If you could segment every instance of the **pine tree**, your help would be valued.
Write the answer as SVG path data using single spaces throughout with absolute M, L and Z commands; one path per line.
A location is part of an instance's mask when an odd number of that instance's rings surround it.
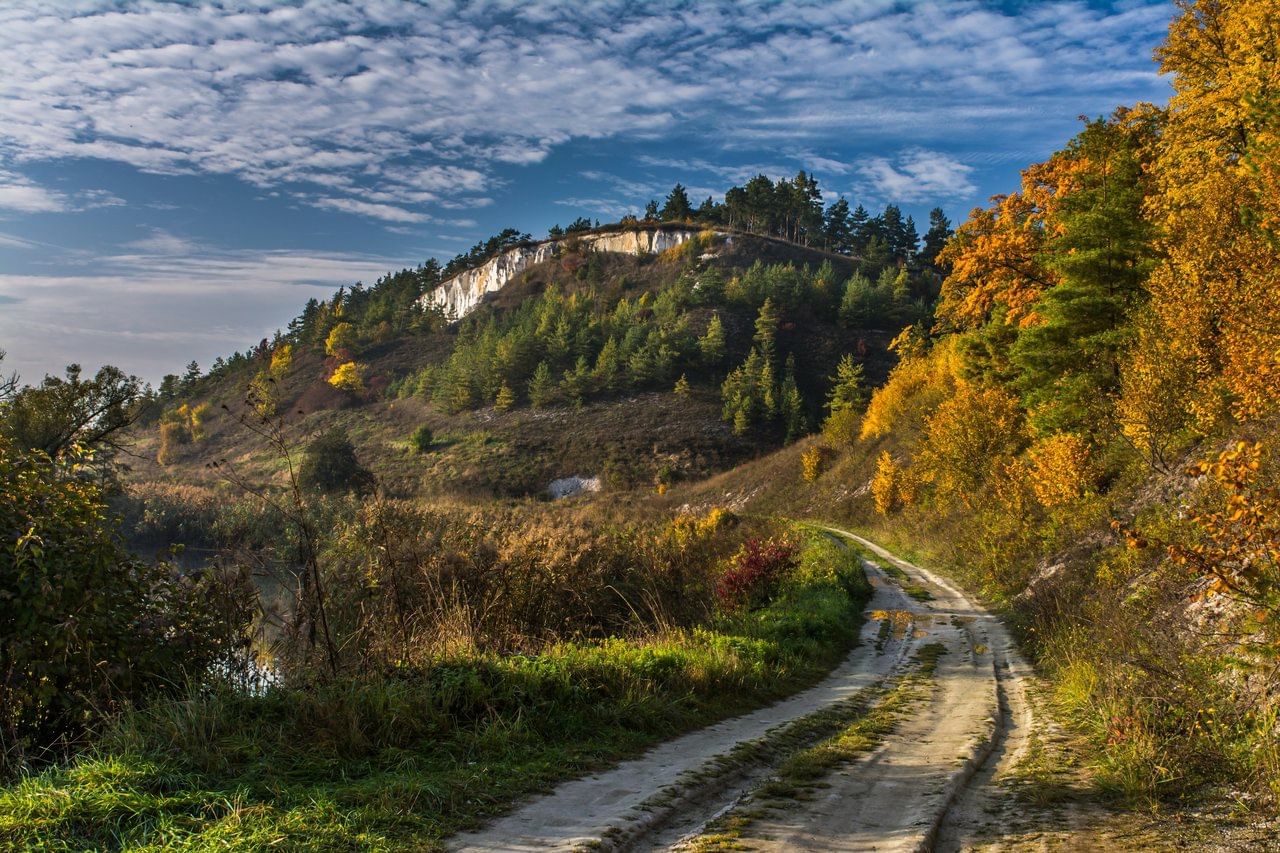
M 872 303 L 872 282 L 859 272 L 855 272 L 846 283 L 838 311 L 839 320 L 848 328 L 867 328 L 871 326 L 875 312 Z
M 602 347 L 597 356 L 594 372 L 594 379 L 603 390 L 610 393 L 618 391 L 622 372 L 621 354 L 617 339 L 611 335 Z
M 853 250 L 853 232 L 850 219 L 851 215 L 848 200 L 840 198 L 827 208 L 824 218 L 824 244 L 827 249 L 834 252 L 847 254 Z
M 724 329 L 719 314 L 714 314 L 704 335 L 699 341 L 699 346 L 703 363 L 709 367 L 717 368 L 723 365 L 726 354 L 726 341 Z
M 552 377 L 550 365 L 545 361 L 540 361 L 529 382 L 528 391 L 530 403 L 534 408 L 541 408 L 549 404 L 552 400 L 554 389 L 554 381 Z
M 659 207 L 657 201 L 651 199 L 646 205 L 644 213 L 644 221 L 649 222 L 654 222 L 659 220 Z
M 851 354 L 845 354 L 837 364 L 836 372 L 830 379 L 832 386 L 828 396 L 826 407 L 831 415 L 844 411 L 859 410 L 865 406 L 867 397 L 864 385 L 864 369 L 862 364 L 855 363 Z
M 891 260 L 901 262 L 907 260 L 908 244 L 908 236 L 900 208 L 896 205 L 888 204 L 879 218 L 880 224 L 880 233 L 886 244 Z
M 682 397 L 688 397 L 691 392 L 691 387 L 685 374 L 681 374 L 675 385 L 673 390 L 676 395 Z
M 772 364 L 776 358 L 776 337 L 780 319 L 777 311 L 771 298 L 766 298 L 759 310 L 755 324 L 755 331 L 754 342 L 767 363 Z
M 904 253 L 903 260 L 909 262 L 914 259 L 919 249 L 919 235 L 915 224 L 913 218 L 909 215 L 906 219 L 903 231 L 904 233 L 904 241 L 903 245 Z
M 848 224 L 851 242 L 850 252 L 855 255 L 862 255 L 865 251 L 868 243 L 873 234 L 871 227 L 871 221 L 868 211 L 859 203 L 850 216 Z
M 920 253 L 920 260 L 926 265 L 935 265 L 937 256 L 953 233 L 950 222 L 941 208 L 935 208 L 930 211 L 929 228 L 924 236 L 923 247 Z
M 790 442 L 808 433 L 808 422 L 803 399 L 799 391 L 795 376 L 796 366 L 794 355 L 788 355 L 784 378 L 779 390 L 778 399 L 779 410 L 786 432 L 786 441 Z
M 678 221 L 682 222 L 692 217 L 693 210 L 685 188 L 677 182 L 667 197 L 660 214 L 661 221 L 671 222 Z
M 507 383 L 503 382 L 498 391 L 495 397 L 494 406 L 497 411 L 506 411 L 512 408 L 516 402 L 515 394 Z
M 565 371 L 561 386 L 567 398 L 576 405 L 581 405 L 591 391 L 591 367 L 585 355 L 579 355 L 574 367 Z

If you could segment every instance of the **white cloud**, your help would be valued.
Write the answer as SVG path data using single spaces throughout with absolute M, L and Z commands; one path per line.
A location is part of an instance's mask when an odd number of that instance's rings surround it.
M 39 186 L 22 176 L 11 172 L 0 170 L 0 209 L 15 211 L 21 213 L 37 213 L 60 212 L 70 209 L 70 200 L 63 194 Z
M 149 236 L 144 238 L 126 243 L 125 247 L 144 254 L 171 255 L 191 254 L 197 248 L 191 241 L 177 236 L 161 228 L 152 228 Z
M 290 251 L 224 252 L 206 250 L 163 231 L 125 246 L 126 253 L 94 259 L 92 274 L 0 274 L 0 348 L 7 351 L 3 369 L 18 371 L 29 382 L 75 361 L 91 369 L 108 362 L 155 382 L 163 372 L 174 372 L 193 358 L 207 367 L 215 357 L 246 348 L 297 314 L 307 298 L 327 296 L 340 285 L 360 280 L 368 283 L 403 264 L 384 257 Z
M 506 0 L 437 6 L 388 0 L 356 4 L 309 0 L 281 9 L 245 0 L 172 4 L 149 0 L 50 5 L 29 0 L 0 7 L 0 49 L 8 60 L 0 82 L 0 155 L 14 162 L 96 156 L 157 173 L 197 172 L 234 175 L 258 187 L 312 195 L 311 203 L 389 222 L 412 222 L 432 205 L 463 207 L 486 200 L 500 164 L 534 164 L 571 138 L 656 138 L 681 129 L 727 144 L 754 143 L 814 150 L 911 131 L 923 147 L 938 147 L 944 139 L 983 137 L 998 122 L 1010 138 L 1036 132 L 1046 117 L 1104 110 L 1120 100 L 1160 93 L 1146 49 L 1173 11 L 1163 0 L 1142 0 L 1099 9 L 1079 0 L 1029 5 L 1015 15 L 978 0 L 906 4 L 845 0 L 817 5 L 656 2 L 642 5 L 621 2 L 512 4 Z M 0 186 L 0 204 L 25 212 L 54 211 L 89 204 L 19 181 Z M 810 157 L 835 172 L 840 161 Z
M 882 157 L 871 158 L 859 165 L 858 170 L 878 198 L 890 202 L 912 202 L 926 200 L 962 199 L 972 196 L 977 190 L 969 178 L 973 168 L 944 153 L 916 148 L 902 152 L 895 161 Z
M 389 204 L 373 203 L 347 198 L 320 197 L 308 200 L 309 204 L 318 208 L 336 210 L 349 213 L 367 216 L 392 222 L 422 222 L 428 219 L 426 215 Z
M 83 190 L 71 195 L 41 186 L 20 174 L 0 168 L 0 210 L 8 210 L 20 213 L 57 213 L 123 205 L 125 201 L 105 190 L 95 189 Z

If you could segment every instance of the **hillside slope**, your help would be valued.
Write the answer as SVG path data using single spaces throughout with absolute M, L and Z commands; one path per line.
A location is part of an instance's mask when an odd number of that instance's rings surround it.
M 650 488 L 711 475 L 777 446 L 817 421 L 837 360 L 855 353 L 869 382 L 882 381 L 892 363 L 886 347 L 903 315 L 926 310 L 902 299 L 855 314 L 840 310 L 851 275 L 857 279 L 858 261 L 774 239 L 687 231 L 648 231 L 671 234 L 672 247 L 656 254 L 604 251 L 590 240 L 561 241 L 553 255 L 526 266 L 458 324 L 417 306 L 439 290 L 406 300 L 405 319 L 375 322 L 356 313 L 361 301 L 376 301 L 381 288 L 339 295 L 300 323 L 292 336 L 261 346 L 239 364 L 200 380 L 182 399 L 160 404 L 138 432 L 133 478 L 214 486 L 226 474 L 205 467 L 214 460 L 228 460 L 254 482 L 279 482 L 284 469 L 256 428 L 264 400 L 297 442 L 331 428 L 345 429 L 386 493 L 396 495 L 445 494 L 479 499 L 542 494 L 554 478 L 600 476 L 608 489 Z M 751 392 L 774 396 L 744 425 L 726 417 L 723 379 L 758 346 L 758 316 L 765 300 L 776 306 L 767 334 L 773 351 L 767 388 L 753 375 Z M 409 439 L 422 426 L 433 436 L 425 452 Z M 793 383 L 789 423 L 781 416 L 782 392 Z M 358 378 L 344 385 L 336 378 L 346 364 Z M 534 378 L 546 385 L 534 400 Z M 166 428 L 179 440 L 161 440 Z

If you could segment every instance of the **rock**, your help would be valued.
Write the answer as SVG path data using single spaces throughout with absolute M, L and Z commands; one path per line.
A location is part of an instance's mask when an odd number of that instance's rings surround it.
M 584 477 L 572 476 L 566 478 L 556 479 L 549 484 L 547 491 L 550 498 L 556 500 L 573 496 L 584 493 L 593 493 L 601 491 L 601 482 L 598 476 Z
M 477 268 L 458 274 L 422 297 L 419 304 L 423 306 L 440 306 L 452 319 L 460 319 L 477 307 L 488 293 L 498 291 L 528 268 L 556 257 L 561 246 L 571 240 L 596 251 L 638 255 L 659 253 L 680 245 L 697 236 L 701 230 L 694 228 L 632 230 L 583 235 L 513 248 L 491 259 Z

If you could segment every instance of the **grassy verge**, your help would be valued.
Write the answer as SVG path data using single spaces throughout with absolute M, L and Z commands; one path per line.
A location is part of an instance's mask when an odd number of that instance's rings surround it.
M 272 689 L 260 697 L 208 690 L 123 716 L 93 752 L 70 765 L 27 778 L 0 791 L 0 846 L 10 849 L 260 849 L 268 846 L 301 850 L 429 849 L 447 834 L 509 807 L 514 800 L 667 737 L 753 707 L 815 681 L 837 661 L 855 638 L 869 588 L 853 553 L 817 536 L 809 538 L 800 566 L 777 599 L 764 609 L 723 618 L 710 626 L 643 639 L 564 644 L 532 656 L 460 655 L 405 673 L 339 681 L 310 689 Z

